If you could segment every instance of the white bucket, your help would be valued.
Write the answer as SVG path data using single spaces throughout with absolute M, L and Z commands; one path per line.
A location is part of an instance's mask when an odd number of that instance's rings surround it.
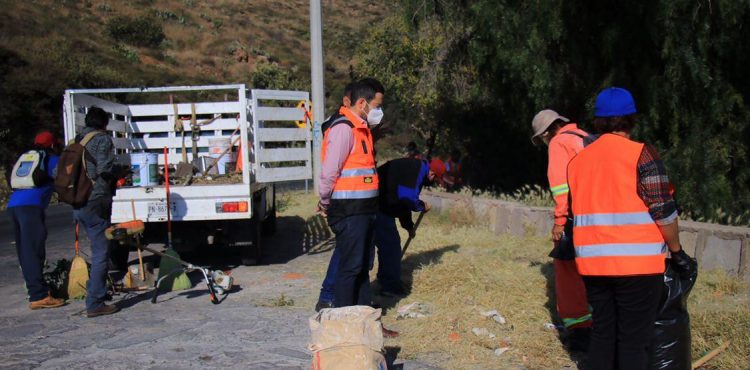
M 133 186 L 153 186 L 158 185 L 158 154 L 154 153 L 132 153 L 130 154 L 132 174 L 132 180 Z
M 231 142 L 230 138 L 215 138 L 208 140 L 209 148 L 209 152 L 210 156 L 214 158 L 218 158 L 231 146 Z M 215 167 L 217 168 L 219 174 L 226 174 L 226 164 L 231 162 L 233 153 L 229 152 L 217 160 L 218 162 Z

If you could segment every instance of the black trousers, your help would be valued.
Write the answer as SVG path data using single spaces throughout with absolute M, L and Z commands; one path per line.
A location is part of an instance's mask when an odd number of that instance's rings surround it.
M 335 294 L 334 303 L 336 307 L 359 305 L 369 305 L 371 301 L 369 274 L 370 253 L 372 253 L 373 229 L 376 214 L 360 214 L 345 217 L 331 225 L 336 237 L 336 249 L 339 254 L 338 269 L 336 273 L 334 290 Z
M 663 275 L 655 275 L 615 277 L 584 276 L 588 301 L 592 308 L 593 328 L 588 356 L 588 365 L 585 369 L 596 370 L 644 370 L 648 368 L 648 359 L 649 347 L 653 334 L 655 320 L 664 285 Z

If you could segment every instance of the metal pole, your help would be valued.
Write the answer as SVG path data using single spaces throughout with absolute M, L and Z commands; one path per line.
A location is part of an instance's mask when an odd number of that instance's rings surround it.
M 325 110 L 323 49 L 322 38 L 322 25 L 321 0 L 310 0 L 310 28 L 311 68 L 311 82 L 313 121 L 313 173 L 314 191 L 318 193 L 321 169 L 321 159 L 322 137 L 321 123 L 324 118 Z

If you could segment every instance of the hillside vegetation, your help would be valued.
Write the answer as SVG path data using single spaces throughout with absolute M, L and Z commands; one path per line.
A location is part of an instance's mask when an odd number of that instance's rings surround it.
M 25 149 L 36 131 L 46 128 L 61 132 L 61 108 L 64 89 L 79 88 L 244 83 L 260 88 L 291 88 L 309 90 L 309 2 L 298 0 L 285 1 L 261 0 L 257 1 L 229 0 L 210 1 L 182 0 L 79 1 L 67 0 L 3 1 L 0 5 L 0 138 L 6 145 L 0 147 L 0 163 L 5 164 L 14 161 L 18 150 Z M 348 81 L 350 64 L 358 38 L 364 38 L 363 28 L 383 17 L 388 8 L 383 0 L 367 0 L 350 7 L 344 0 L 327 0 L 323 2 L 325 21 L 324 35 L 326 55 L 327 91 L 335 91 Z

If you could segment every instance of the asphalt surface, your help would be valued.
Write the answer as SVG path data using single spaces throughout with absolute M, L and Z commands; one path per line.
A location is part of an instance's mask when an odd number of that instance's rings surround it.
M 85 318 L 83 301 L 73 301 L 61 308 L 31 311 L 27 306 L 26 294 L 14 246 L 14 234 L 10 219 L 4 214 L 0 219 L 0 323 L 0 369 L 85 369 L 96 368 L 119 369 L 181 369 L 190 368 L 243 369 L 310 369 L 311 353 L 306 349 L 310 338 L 308 319 L 312 314 L 324 268 L 330 257 L 330 249 L 309 254 L 303 245 L 310 239 L 305 236 L 306 221 L 299 217 L 279 217 L 277 235 L 265 239 L 264 260 L 268 264 L 260 266 L 237 266 L 236 257 L 231 251 L 211 250 L 185 257 L 197 264 L 209 264 L 231 271 L 237 287 L 218 306 L 211 303 L 197 272 L 190 275 L 195 284 L 190 290 L 160 294 L 157 304 L 150 303 L 150 294 L 140 293 L 116 294 L 112 301 L 123 309 L 112 316 Z M 74 234 L 71 208 L 63 205 L 49 207 L 47 215 L 47 260 L 53 262 L 61 258 L 72 259 Z M 433 369 L 424 364 L 396 359 L 393 368 L 414 369 Z M 84 256 L 90 252 L 88 242 L 84 236 L 81 245 Z M 131 251 L 130 260 L 136 262 L 135 253 Z

